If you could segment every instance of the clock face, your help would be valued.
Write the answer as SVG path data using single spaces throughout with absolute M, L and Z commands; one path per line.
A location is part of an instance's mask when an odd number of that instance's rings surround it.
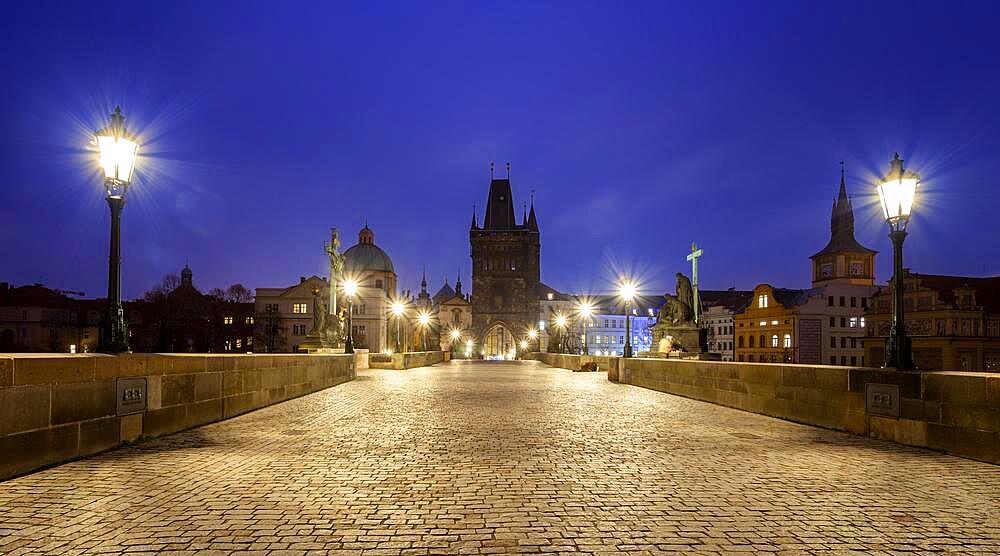
M 820 269 L 820 273 L 822 277 L 827 278 L 832 276 L 833 272 L 832 264 L 823 264 Z
M 857 262 L 852 262 L 850 265 L 850 274 L 853 276 L 863 276 L 863 263 Z

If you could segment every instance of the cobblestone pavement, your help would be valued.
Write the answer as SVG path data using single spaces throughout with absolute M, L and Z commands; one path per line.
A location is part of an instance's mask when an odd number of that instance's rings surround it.
M 865 553 L 948 552 L 1000 553 L 1000 467 L 781 421 L 630 386 L 610 384 L 602 373 L 573 373 L 534 363 L 454 363 L 407 371 L 362 371 L 359 380 L 243 416 L 0 483 L 0 552 L 13 554 L 187 551 L 331 552 L 377 554 L 601 552 L 651 553 L 695 550 L 703 553 L 856 551 Z

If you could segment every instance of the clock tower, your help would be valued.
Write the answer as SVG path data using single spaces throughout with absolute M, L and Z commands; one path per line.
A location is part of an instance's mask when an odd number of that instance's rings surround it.
M 854 217 L 852 205 L 846 191 L 844 171 L 842 167 L 838 197 L 834 201 L 831 218 L 831 237 L 827 245 L 819 252 L 810 257 L 812 261 L 812 283 L 814 287 L 835 283 L 872 286 L 875 282 L 874 261 L 877 252 L 859 244 L 854 236 Z

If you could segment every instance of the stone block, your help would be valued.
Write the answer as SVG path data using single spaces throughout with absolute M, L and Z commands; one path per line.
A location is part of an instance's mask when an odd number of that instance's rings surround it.
M 844 415 L 844 430 L 854 434 L 863 435 L 868 435 L 867 421 L 867 417 L 864 412 L 850 411 Z
M 264 392 L 266 396 L 266 403 L 263 405 L 269 405 L 283 401 L 287 398 L 284 386 L 281 386 L 273 388 L 265 389 Z
M 941 403 L 940 424 L 971 429 L 1000 432 L 1000 408 L 990 408 L 979 406 L 964 406 L 947 403 Z
M 969 406 L 986 406 L 988 402 L 988 385 L 986 377 L 982 375 L 951 373 L 924 373 L 923 380 L 923 390 L 924 400 L 945 402 L 951 404 Z
M 107 357 L 95 357 L 95 380 L 110 379 L 115 379 L 122 375 L 122 358 L 118 357 L 111 356 Z M 126 376 L 136 376 L 134 375 L 123 375 Z
M 944 425 L 927 423 L 927 446 L 936 449 L 1000 465 L 1000 433 L 989 431 L 982 431 Z
M 1000 407 L 1000 375 L 990 376 L 986 377 L 987 404 L 991 407 Z
M 159 436 L 176 432 L 185 428 L 186 420 L 186 405 L 177 405 L 155 410 L 149 410 L 142 415 L 143 419 L 142 426 L 143 434 L 149 436 Z
M 230 371 L 227 371 L 222 374 L 222 397 L 230 396 L 242 393 L 243 389 L 243 381 L 244 371 L 238 370 L 234 370 Z
M 79 423 L 70 424 L 0 437 L 0 454 L 5 454 L 0 460 L 0 481 L 44 466 L 62 462 L 76 457 L 78 453 L 79 431 Z
M 218 421 L 223 418 L 223 401 L 222 397 L 187 405 L 186 424 L 186 428 L 198 426 Z
M 0 388 L 0 436 L 47 427 L 50 421 L 50 385 L 30 385 L 16 387 Z
M 143 415 L 139 413 L 135 414 L 120 417 L 120 432 L 119 437 L 122 442 L 132 442 L 136 440 L 142 435 Z
M 49 357 L 15 357 L 13 369 L 13 385 L 48 384 L 57 384 L 93 381 L 95 374 L 95 359 L 104 356 L 82 355 L 76 356 L 65 355 Z
M 921 398 L 921 373 L 910 371 L 901 371 L 867 368 L 848 368 L 849 378 L 849 391 L 854 392 L 865 393 L 865 383 L 893 384 L 899 386 L 900 396 L 917 399 Z
M 894 441 L 904 444 L 923 447 L 927 445 L 927 423 L 919 420 L 899 419 L 896 423 Z
M 110 365 L 101 371 L 105 374 L 100 378 L 108 378 L 122 376 L 130 377 L 139 376 L 161 375 L 169 371 L 169 364 L 166 356 L 159 354 L 128 354 L 115 357 L 117 367 Z
M 255 392 L 251 392 L 225 397 L 223 400 L 223 414 L 224 418 L 232 417 L 256 409 L 261 406 L 256 404 L 257 396 Z
M 51 386 L 51 421 L 53 425 L 93 419 L 100 417 L 115 415 L 117 407 L 116 402 L 116 381 L 112 379 L 98 381 L 66 384 L 55 384 Z
M 832 367 L 829 366 L 825 367 L 820 367 L 816 369 L 816 387 L 825 390 L 830 390 L 840 392 L 847 392 L 849 389 L 849 370 L 845 368 Z
M 147 377 L 147 410 L 161 409 L 162 405 L 162 375 L 153 375 Z
M 869 415 L 869 420 L 868 435 L 873 438 L 894 441 L 896 437 L 896 428 L 897 420 L 895 419 L 881 417 L 877 416 Z
M 766 368 L 755 366 L 737 366 L 738 370 L 738 379 L 745 383 L 771 385 L 773 386 L 781 383 L 782 375 L 779 369 L 771 368 Z
M 815 388 L 817 382 L 816 377 L 817 370 L 814 368 L 802 366 L 781 365 L 780 370 L 782 378 L 781 383 L 783 386 L 792 387 Z
M 8 387 L 13 385 L 13 365 L 14 361 L 12 357 L 0 357 L 0 388 Z
M 243 372 L 243 392 L 249 392 L 261 390 L 261 371 L 257 370 L 248 370 Z
M 259 355 L 244 355 L 234 358 L 234 370 L 238 370 L 242 371 L 256 369 L 257 363 L 261 356 Z
M 161 355 L 164 359 L 165 367 L 164 374 L 187 374 L 205 372 L 207 368 L 206 356 L 202 355 Z
M 210 355 L 206 357 L 206 371 L 211 372 L 218 372 L 232 370 L 236 369 L 236 359 L 242 356 L 234 355 Z
M 198 402 L 210 399 L 217 399 L 222 397 L 222 372 L 207 372 L 194 375 L 194 395 L 193 400 Z
M 162 376 L 161 389 L 161 403 L 163 407 L 181 404 L 193 403 L 194 399 L 194 394 L 195 374 L 171 374 Z
M 118 416 L 111 416 L 80 423 L 79 456 L 85 456 L 97 453 L 114 447 L 120 444 L 121 427 Z

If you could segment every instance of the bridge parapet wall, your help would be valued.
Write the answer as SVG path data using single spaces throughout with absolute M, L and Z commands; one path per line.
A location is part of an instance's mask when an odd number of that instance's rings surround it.
M 39 468 L 94 454 L 143 437 L 155 437 L 214 422 L 349 381 L 355 377 L 354 356 L 338 354 L 308 355 L 304 354 L 228 355 L 133 354 L 118 356 L 90 354 L 19 355 L 0 355 L 0 481 Z
M 637 358 L 609 358 L 617 361 L 607 367 L 609 380 L 642 387 L 797 422 L 915 446 L 939 450 L 1000 465 L 1000 374 L 967 372 L 904 372 L 875 368 Z M 899 417 L 880 415 L 872 408 L 866 392 L 870 383 L 873 391 L 888 389 L 896 394 L 891 403 Z M 588 356 L 536 353 L 530 356 L 555 367 L 578 370 Z
M 370 368 L 385 369 L 402 370 L 433 365 L 450 359 L 450 353 L 441 351 L 426 351 L 424 352 L 412 352 L 394 353 L 386 360 L 385 356 L 377 355 L 372 357 L 369 363 Z

